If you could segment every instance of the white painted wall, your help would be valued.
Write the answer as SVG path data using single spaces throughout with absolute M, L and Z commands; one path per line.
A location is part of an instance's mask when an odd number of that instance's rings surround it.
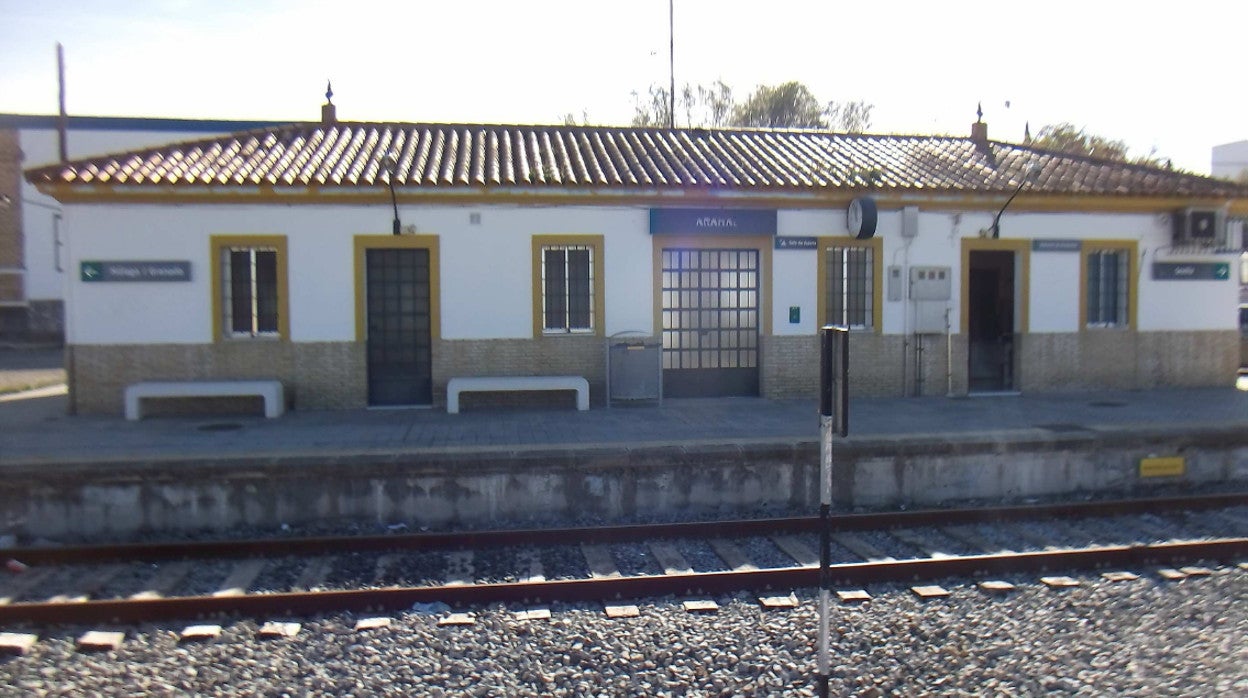
M 210 238 L 214 235 L 286 235 L 289 259 L 291 334 L 294 341 L 353 341 L 355 332 L 353 239 L 358 234 L 388 234 L 391 214 L 382 206 L 213 206 L 71 205 L 67 211 L 70 308 L 67 335 L 69 342 L 94 344 L 151 343 L 205 343 L 211 341 Z M 416 226 L 419 233 L 440 237 L 442 337 L 448 339 L 521 338 L 532 337 L 531 236 L 547 234 L 604 234 L 604 271 L 606 278 L 606 333 L 652 328 L 651 256 L 647 209 L 480 207 L 481 224 L 470 224 L 470 210 L 444 207 L 400 207 L 402 224 Z M 78 271 L 82 261 L 186 260 L 191 262 L 192 282 L 81 282 Z
M 818 316 L 816 291 L 818 258 L 816 250 L 772 250 L 772 317 L 773 333 L 778 336 L 810 335 L 816 333 L 823 322 Z M 844 212 L 824 210 L 782 210 L 777 213 L 777 235 L 802 237 L 838 235 L 848 235 Z M 789 324 L 789 307 L 800 307 L 801 323 Z
M 60 300 L 64 294 L 65 274 L 57 268 L 65 269 L 64 250 L 56 245 L 54 216 L 62 208 L 57 201 L 40 193 L 34 186 L 23 180 L 21 188 L 23 226 L 25 238 L 26 297 L 30 300 Z M 210 137 L 215 131 L 123 130 L 71 128 L 67 133 L 67 155 L 74 159 Z M 19 142 L 23 153 L 22 170 L 54 163 L 59 159 L 57 131 L 53 128 L 21 128 L 19 132 Z
M 415 224 L 421 233 L 439 233 L 442 259 L 442 335 L 444 339 L 532 338 L 532 235 L 604 235 L 604 254 L 606 334 L 628 331 L 649 332 L 653 326 L 651 260 L 648 209 L 623 207 L 603 208 L 573 207 L 479 207 L 474 208 L 410 207 L 399 209 L 402 224 Z M 470 224 L 469 215 L 480 213 L 480 224 Z
M 1007 211 L 1000 223 L 1002 239 L 1099 239 L 1136 241 L 1140 252 L 1139 329 L 1148 331 L 1233 329 L 1234 307 L 1237 291 L 1236 283 L 1215 281 L 1193 282 L 1152 280 L 1152 261 L 1235 261 L 1235 256 L 1172 257 L 1170 250 L 1171 224 L 1167 216 L 1146 214 L 1018 213 Z M 918 235 L 908 244 L 901 236 L 901 212 L 888 209 L 879 213 L 877 236 L 882 237 L 884 285 L 883 332 L 898 335 L 913 327 L 913 305 L 908 301 L 888 301 L 887 269 L 891 264 L 901 267 L 906 280 L 911 266 L 950 266 L 955 286 L 949 306 L 957 333 L 960 319 L 961 240 L 978 237 L 981 230 L 990 228 L 995 211 L 920 211 Z M 1036 333 L 1078 332 L 1080 254 L 1076 252 L 1035 252 L 1030 253 L 1029 331 Z M 817 253 L 813 250 L 778 250 L 774 251 L 773 307 L 774 329 L 777 335 L 808 335 L 816 332 L 820 322 L 816 315 Z M 843 211 L 837 210 L 780 211 L 779 234 L 794 236 L 848 235 Z M 802 323 L 788 324 L 788 307 L 802 307 Z
M 352 341 L 355 329 L 353 238 L 359 234 L 388 234 L 391 214 L 384 206 L 242 205 L 70 205 L 66 213 L 68 287 L 72 296 L 67 335 L 72 343 L 211 342 L 209 239 L 213 234 L 282 235 L 288 236 L 291 333 L 294 341 Z M 652 245 L 646 207 L 624 207 L 408 206 L 399 208 L 401 221 L 440 239 L 442 336 L 447 339 L 526 338 L 532 335 L 531 236 L 547 234 L 602 234 L 605 240 L 606 334 L 653 328 Z M 1172 259 L 1166 216 L 1111 214 L 1008 214 L 1001 219 L 1002 238 L 1095 239 L 1136 240 L 1140 251 L 1140 330 L 1234 329 L 1238 286 L 1234 280 L 1201 282 L 1153 281 L 1151 261 L 1234 261 L 1234 256 Z M 992 212 L 921 212 L 918 235 L 907 248 L 900 234 L 901 212 L 881 211 L 877 235 L 883 239 L 883 266 L 948 265 L 955 279 L 950 311 L 959 318 L 961 240 L 991 225 Z M 1078 332 L 1079 253 L 1031 252 L 1030 332 Z M 816 301 L 817 253 L 812 250 L 774 250 L 771 308 L 776 335 L 809 335 L 817 332 Z M 188 260 L 194 281 L 187 283 L 81 283 L 77 274 L 82 260 Z M 844 215 L 840 210 L 784 210 L 777 215 L 780 236 L 846 235 Z M 883 301 L 883 332 L 897 335 L 911 326 L 910 303 Z M 788 307 L 802 307 L 801 323 L 789 324 Z M 470 214 L 480 213 L 480 223 L 471 223 Z

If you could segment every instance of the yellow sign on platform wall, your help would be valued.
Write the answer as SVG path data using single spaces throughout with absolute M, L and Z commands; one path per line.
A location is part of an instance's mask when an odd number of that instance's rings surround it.
M 1139 474 L 1140 478 L 1155 477 L 1179 477 L 1185 474 L 1185 457 L 1178 456 L 1160 457 L 1141 458 L 1139 465 Z

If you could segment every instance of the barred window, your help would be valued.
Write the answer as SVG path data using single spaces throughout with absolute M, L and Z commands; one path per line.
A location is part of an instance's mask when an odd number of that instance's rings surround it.
M 825 323 L 848 326 L 852 329 L 872 329 L 874 310 L 874 248 L 865 246 L 825 247 L 826 292 Z
M 252 336 L 276 336 L 279 332 L 278 310 L 279 306 L 278 290 L 277 249 L 270 247 L 226 247 L 221 250 L 220 268 L 222 275 L 222 289 L 224 296 L 221 306 L 224 314 L 222 325 L 227 335 L 235 337 Z
M 1126 250 L 1096 249 L 1087 251 L 1086 308 L 1086 323 L 1088 327 L 1126 327 L 1129 323 L 1128 309 L 1129 305 L 1130 256 Z
M 542 328 L 545 333 L 573 333 L 594 331 L 594 270 L 593 247 L 586 245 L 559 245 L 541 247 L 542 301 Z

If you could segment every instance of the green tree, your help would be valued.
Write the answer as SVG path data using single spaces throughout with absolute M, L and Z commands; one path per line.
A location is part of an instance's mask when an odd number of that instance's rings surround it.
M 1068 122 L 1043 126 L 1030 144 L 1036 147 L 1073 154 L 1153 166 L 1168 165 L 1168 160 L 1159 157 L 1153 149 L 1146 155 L 1133 158 L 1128 157 L 1128 147 L 1125 141 L 1112 139 L 1091 133 Z
M 871 115 L 874 105 L 867 104 L 864 100 L 841 104 L 834 101 L 828 103 L 824 111 L 831 129 L 851 133 L 863 133 L 871 127 Z
M 735 105 L 732 89 L 721 80 L 717 80 L 708 87 L 700 84 L 692 89 L 687 83 L 681 96 L 686 115 L 686 125 L 693 127 L 721 127 L 727 125 Z
M 575 126 L 577 125 L 586 126 L 590 125 L 587 110 L 583 109 L 579 121 L 578 121 L 577 117 L 571 112 L 566 113 L 562 118 L 562 124 L 566 126 Z
M 776 86 L 759 86 L 743 104 L 736 103 L 731 87 L 720 79 L 708 86 L 685 84 L 677 93 L 676 115 L 683 120 L 678 125 L 685 127 L 717 127 L 732 126 L 745 127 L 831 129 L 848 132 L 862 132 L 870 127 L 873 106 L 863 101 L 840 103 L 833 101 L 823 106 L 808 88 L 800 82 L 792 81 Z M 640 127 L 666 127 L 670 124 L 671 102 L 668 88 L 652 84 L 645 96 L 633 91 L 634 114 L 630 125 Z
M 822 129 L 828 127 L 823 107 L 806 86 L 796 81 L 790 81 L 774 87 L 760 85 L 748 99 L 733 110 L 731 125 L 745 127 Z
M 644 99 L 637 91 L 632 92 L 635 110 L 631 125 L 635 127 L 668 127 L 671 123 L 671 110 L 670 93 L 667 88 L 651 84 L 647 95 Z
M 720 127 L 728 124 L 728 119 L 735 105 L 730 87 L 718 79 L 709 86 L 685 84 L 677 93 L 677 114 L 684 117 L 682 127 Z M 641 127 L 667 127 L 670 123 L 671 100 L 668 88 L 653 84 L 645 97 L 634 91 L 634 115 L 630 125 Z

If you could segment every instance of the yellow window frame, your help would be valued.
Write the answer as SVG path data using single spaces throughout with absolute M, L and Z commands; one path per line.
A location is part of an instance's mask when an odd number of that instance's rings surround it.
M 1079 331 L 1112 331 L 1135 330 L 1137 326 L 1138 311 L 1139 271 L 1138 242 L 1134 240 L 1108 239 L 1083 239 L 1080 255 L 1079 284 Z M 1091 254 L 1106 251 L 1118 251 L 1125 252 L 1128 266 L 1126 295 L 1126 306 L 1127 324 L 1108 327 L 1092 327 L 1088 325 L 1087 307 L 1088 293 L 1088 262 Z
M 532 329 L 534 337 L 590 336 L 599 337 L 605 336 L 605 290 L 604 235 L 532 235 L 531 240 L 532 266 Z M 542 250 L 548 247 L 588 247 L 592 249 L 593 285 L 592 323 L 593 327 L 592 332 L 547 332 L 543 326 L 543 312 L 544 290 L 542 282 Z
M 232 341 L 270 341 L 290 339 L 290 327 L 287 236 L 283 235 L 211 235 L 210 240 L 210 262 L 212 321 L 213 342 Z M 224 323 L 224 291 L 221 260 L 223 252 L 230 248 L 273 248 L 276 252 L 278 295 L 278 326 L 277 337 L 232 336 L 226 334 Z

